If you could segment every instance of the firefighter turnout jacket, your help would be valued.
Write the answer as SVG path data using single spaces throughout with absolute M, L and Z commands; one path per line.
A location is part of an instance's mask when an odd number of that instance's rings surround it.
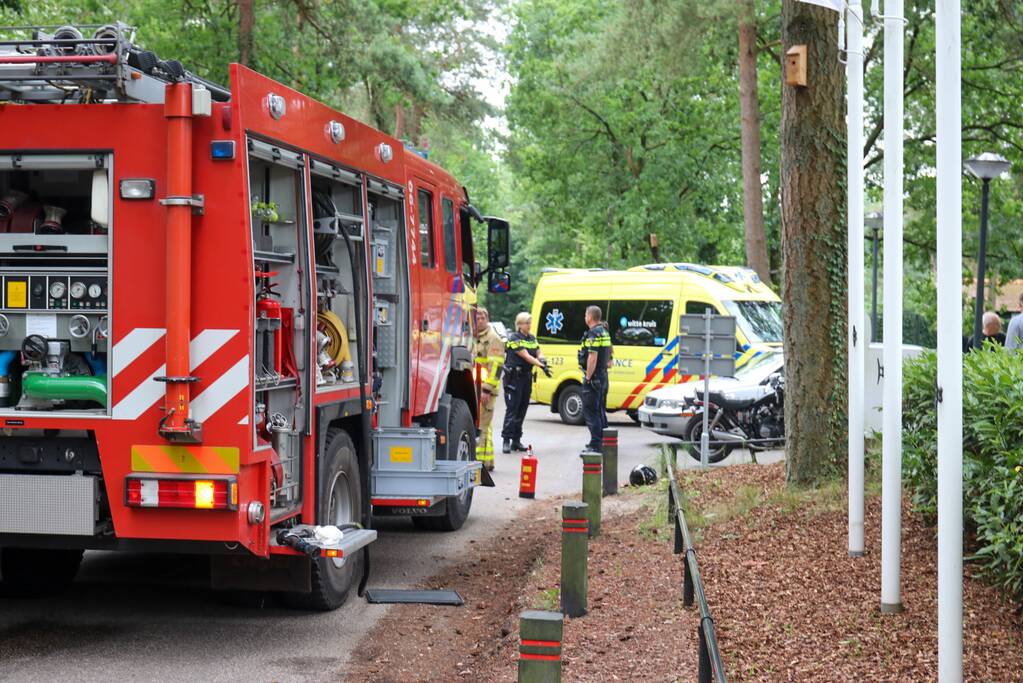
M 475 351 L 475 363 L 480 366 L 485 374 L 481 384 L 482 391 L 492 394 L 498 393 L 505 362 L 505 343 L 492 326 L 488 324 L 485 329 L 479 331 L 476 338 Z

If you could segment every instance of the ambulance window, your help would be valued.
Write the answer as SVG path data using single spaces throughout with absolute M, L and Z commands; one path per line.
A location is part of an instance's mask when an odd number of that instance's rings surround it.
M 707 302 L 693 301 L 688 301 L 686 305 L 686 314 L 693 315 L 703 315 L 708 308 L 711 310 L 712 314 L 718 314 L 717 308 L 712 304 Z
M 673 317 L 674 302 L 670 300 L 615 300 L 611 302 L 607 318 L 613 344 L 625 346 L 651 346 L 658 347 L 666 345 Z
M 445 269 L 451 273 L 456 273 L 458 269 L 457 264 L 455 218 L 453 202 L 445 196 L 442 200 L 443 244 Z
M 430 192 L 421 189 L 418 193 L 419 225 L 421 262 L 423 266 L 431 268 L 435 267 L 433 228 L 434 217 L 433 212 L 432 196 Z
M 545 302 L 541 308 L 539 321 L 534 322 L 534 332 L 539 342 L 549 344 L 579 344 L 586 329 L 585 320 L 585 310 L 590 304 L 595 304 L 606 310 L 606 302 L 600 301 L 586 300 L 582 301 L 555 301 Z

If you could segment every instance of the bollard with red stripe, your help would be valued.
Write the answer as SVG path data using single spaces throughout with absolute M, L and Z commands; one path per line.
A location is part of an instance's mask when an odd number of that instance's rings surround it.
M 563 615 L 559 613 L 531 610 L 520 613 L 520 657 L 518 665 L 518 683 L 561 683 L 561 658 L 563 627 Z
M 589 536 L 593 537 L 599 535 L 601 519 L 601 504 L 603 483 L 602 478 L 602 462 L 603 456 L 599 454 L 586 454 L 582 455 L 583 463 L 582 499 L 587 505 L 587 517 L 589 521 Z
M 603 473 L 603 492 L 605 496 L 617 494 L 618 490 L 618 429 L 605 428 L 602 433 Z
M 579 501 L 570 501 L 563 504 L 561 575 L 561 587 L 560 596 L 562 613 L 572 618 L 581 616 L 587 613 L 588 571 L 588 533 L 587 504 Z
M 533 453 L 532 445 L 530 445 L 526 453 L 522 456 L 520 468 L 520 482 L 519 497 L 524 498 L 535 498 L 537 468 L 538 462 Z

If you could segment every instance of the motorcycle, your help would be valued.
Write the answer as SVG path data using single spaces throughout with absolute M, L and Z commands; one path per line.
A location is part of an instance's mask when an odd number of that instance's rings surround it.
M 695 391 L 693 415 L 686 426 L 684 436 L 690 456 L 700 461 L 700 442 L 703 431 L 703 416 L 705 407 L 709 408 L 709 463 L 717 463 L 725 459 L 734 448 L 746 447 L 753 451 L 760 451 L 783 446 L 785 438 L 784 419 L 784 377 L 779 373 L 773 373 L 764 384 L 715 387 L 711 384 L 709 401 L 705 400 L 702 386 Z

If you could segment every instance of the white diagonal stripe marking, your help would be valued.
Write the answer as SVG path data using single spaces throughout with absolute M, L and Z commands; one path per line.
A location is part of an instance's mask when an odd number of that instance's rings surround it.
M 111 377 L 115 376 L 134 361 L 160 339 L 165 335 L 165 328 L 134 328 L 112 347 L 111 354 Z
M 132 420 L 137 419 L 154 405 L 165 393 L 165 384 L 155 381 L 155 378 L 166 374 L 166 366 L 162 365 L 119 402 L 114 406 L 113 415 L 114 419 Z M 206 329 L 194 338 L 189 346 L 190 371 L 194 371 L 200 365 L 207 360 L 237 334 L 239 330 L 221 329 Z
M 200 422 L 204 422 L 249 384 L 250 375 L 249 370 L 249 356 L 246 355 L 191 401 L 191 417 Z

